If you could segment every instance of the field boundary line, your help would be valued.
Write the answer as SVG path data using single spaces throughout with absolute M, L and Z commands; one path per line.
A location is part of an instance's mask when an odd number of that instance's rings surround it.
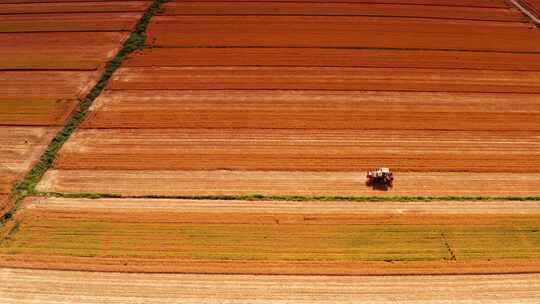
M 355 202 L 421 202 L 444 201 L 456 201 L 460 202 L 467 201 L 540 201 L 540 196 L 329 196 L 320 195 L 316 196 L 288 195 L 266 195 L 260 194 L 238 195 L 139 195 L 125 196 L 120 194 L 110 193 L 96 193 L 82 192 L 76 193 L 54 192 L 34 192 L 31 195 L 38 197 L 74 198 L 99 199 L 117 198 L 128 199 L 156 199 L 203 200 L 226 200 L 263 201 L 293 201 L 297 202 L 308 201 L 332 201 Z
M 514 5 L 514 7 L 515 7 L 530 19 L 536 26 L 540 27 L 540 19 L 532 12 L 518 0 L 509 0 L 510 3 Z
M 19 203 L 28 196 L 37 194 L 35 187 L 46 171 L 52 167 L 58 152 L 66 141 L 70 138 L 72 134 L 84 120 L 88 113 L 90 107 L 94 101 L 105 89 L 114 72 L 118 69 L 125 58 L 133 52 L 144 48 L 146 39 L 146 29 L 152 17 L 161 10 L 161 6 L 168 0 L 153 0 L 150 6 L 146 9 L 114 58 L 107 63 L 105 69 L 97 82 L 86 96 L 79 100 L 78 109 L 74 112 L 48 145 L 45 151 L 41 156 L 39 160 L 24 177 L 23 180 L 14 185 L 11 192 L 11 209 L 0 217 L 0 228 L 14 216 L 17 211 Z

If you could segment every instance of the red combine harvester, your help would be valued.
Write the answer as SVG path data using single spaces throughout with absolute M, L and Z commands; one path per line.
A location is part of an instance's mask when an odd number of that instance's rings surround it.
M 394 179 L 393 174 L 390 170 L 391 169 L 387 168 L 382 167 L 377 169 L 373 171 L 368 171 L 367 176 L 369 186 L 370 185 L 379 185 L 383 186 L 392 187 Z

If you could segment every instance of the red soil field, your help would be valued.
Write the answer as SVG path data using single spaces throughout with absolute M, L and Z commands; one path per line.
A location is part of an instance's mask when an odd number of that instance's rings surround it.
M 540 174 L 504 173 L 431 172 L 412 173 L 402 172 L 396 174 L 396 181 L 393 188 L 383 191 L 364 186 L 366 178 L 364 172 L 289 172 L 267 171 L 160 171 L 138 170 L 49 170 L 38 186 L 39 191 L 122 194 L 128 196 L 163 195 L 167 196 L 182 195 L 190 196 L 205 195 L 249 195 L 253 194 L 276 195 L 365 196 L 530 196 L 540 196 Z
M 76 31 L 130 31 L 140 18 L 140 13 L 67 13 L 65 14 L 24 14 L 0 15 L 0 33 L 21 32 L 53 32 Z
M 89 1 L 87 2 L 83 2 L 63 3 L 59 2 L 41 3 L 23 3 L 9 4 L 1 3 L 0 8 L 0 14 L 25 14 L 48 13 L 79 13 L 83 12 L 87 13 L 100 12 L 143 12 L 148 6 L 150 1 Z M 508 19 L 511 18 L 509 14 Z
M 1 40 L 6 43 L 0 47 L 0 65 L 1 69 L 19 70 L 42 69 L 60 70 L 64 69 L 79 70 L 95 70 L 104 66 L 106 62 L 112 59 L 117 52 L 123 42 L 127 37 L 127 33 L 109 32 L 82 32 L 46 33 L 8 33 L 0 34 Z
M 448 50 L 503 51 L 526 52 L 540 52 L 540 46 L 536 42 L 540 37 L 540 32 L 531 25 L 527 26 L 521 23 L 477 21 L 443 20 L 434 20 L 419 18 L 354 17 L 298 16 L 244 16 L 240 18 L 233 16 L 157 16 L 152 19 L 148 29 L 148 38 L 147 43 L 160 46 L 174 46 L 193 47 L 216 46 L 230 47 L 241 46 L 264 47 L 323 47 L 346 48 L 382 48 Z
M 43 99 L 48 98 L 65 98 L 82 97 L 87 94 L 96 79 L 99 75 L 95 72 L 71 71 L 0 71 L 0 100 L 6 100 L 14 98 L 23 98 L 30 96 Z
M 483 71 L 473 70 L 382 68 L 282 67 L 151 67 L 147 68 L 121 68 L 114 75 L 108 89 L 115 90 L 172 90 L 176 89 L 205 90 L 231 89 L 286 90 L 360 90 L 405 91 L 472 92 L 529 93 L 540 93 L 540 72 L 518 71 Z
M 518 10 L 505 8 L 484 8 L 449 6 L 426 6 L 391 4 L 369 3 L 322 2 L 318 3 L 286 2 L 249 2 L 201 1 L 199 2 L 172 2 L 164 4 L 165 15 L 314 15 L 327 16 L 331 15 L 346 16 L 376 16 L 409 17 L 475 20 L 502 21 L 527 22 L 527 20 Z
M 503 0 L 465 0 L 457 2 L 450 0 L 377 0 L 373 1 L 369 0 L 349 0 L 345 1 L 341 0 L 331 0 L 327 1 L 321 0 L 296 0 L 292 1 L 288 0 L 264 0 L 264 2 L 300 2 L 321 3 L 319 2 L 328 3 L 338 3 L 342 2 L 353 3 L 368 3 L 391 4 L 427 5 L 425 6 L 431 5 L 450 6 L 457 7 L 461 6 L 466 7 L 509 7 L 509 4 Z M 217 2 L 214 0 L 172 0 L 172 2 Z M 253 2 L 253 0 L 235 0 L 235 2 Z M 5 0 L 8 1 L 32 1 L 30 0 Z M 68 0 L 53 0 L 50 2 L 59 1 L 70 1 Z M 38 0 L 35 2 L 46 1 L 48 0 Z M 83 0 L 76 0 L 81 1 Z
M 397 50 L 367 49 L 299 48 L 250 48 L 152 48 L 137 52 L 126 59 L 123 64 L 124 67 L 157 67 L 208 66 L 263 66 L 316 67 L 364 67 L 397 68 L 460 69 L 495 70 L 526 71 L 540 71 L 540 53 L 469 52 L 465 51 Z
M 90 130 L 79 130 L 64 147 L 57 158 L 56 169 L 176 170 L 265 170 L 288 171 L 363 171 L 376 166 L 380 161 L 397 171 L 514 172 L 540 173 L 540 145 L 538 132 L 405 131 L 389 130 L 289 130 L 239 129 L 235 130 L 183 129 L 142 129 Z
M 369 129 L 390 130 L 394 129 L 429 130 L 540 131 L 540 96 L 532 94 L 396 92 L 340 91 L 312 91 L 238 90 L 234 91 L 200 90 L 196 91 L 116 90 L 103 92 L 94 103 L 88 117 L 83 124 L 83 128 L 138 128 L 165 129 L 169 128 L 244 129 Z
M 93 273 L 89 272 L 16 269 L 0 269 L 0 277 L 10 278 L 0 285 L 0 292 L 6 302 L 16 302 L 21 304 L 42 303 L 53 301 L 82 304 L 123 303 L 146 302 L 149 298 L 154 303 L 256 303 L 267 304 L 287 301 L 299 304 L 328 303 L 344 304 L 373 303 L 388 304 L 392 303 L 453 302 L 464 302 L 474 304 L 483 304 L 493 302 L 512 302 L 528 304 L 537 303 L 540 286 L 540 274 L 505 275 L 413 276 L 389 276 L 375 277 L 357 276 L 353 277 L 325 276 L 257 276 L 235 275 L 195 275 L 116 273 Z

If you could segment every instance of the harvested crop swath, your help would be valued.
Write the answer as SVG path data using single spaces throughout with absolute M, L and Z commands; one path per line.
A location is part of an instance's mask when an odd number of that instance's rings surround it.
M 51 32 L 74 31 L 130 31 L 139 19 L 141 13 L 69 13 L 67 14 L 26 14 L 0 15 L 0 33 L 19 32 Z
M 0 49 L 0 69 L 20 70 L 43 69 L 48 69 L 59 70 L 63 69 L 82 70 L 95 70 L 101 67 L 115 55 L 122 43 L 127 37 L 127 33 L 107 32 L 68 32 L 64 33 L 8 33 L 0 34 L 0 38 L 4 43 Z
M 0 293 L 7 302 L 16 302 L 22 304 L 45 303 L 55 299 L 88 304 L 144 302 L 151 298 L 153 303 L 168 303 L 171 298 L 177 303 L 257 303 L 267 304 L 286 301 L 302 304 L 325 303 L 347 304 L 376 302 L 382 304 L 430 301 L 454 302 L 459 301 L 477 304 L 495 302 L 538 303 L 538 292 L 540 288 L 540 274 L 488 275 L 412 276 L 383 276 L 379 277 L 351 276 L 276 276 L 157 274 L 119 273 L 102 273 L 2 268 L 0 272 L 0 276 L 10 278 L 0 286 Z
M 83 128 L 139 128 L 164 129 L 168 128 L 261 129 L 372 129 L 464 130 L 507 131 L 540 130 L 540 95 L 528 94 L 456 93 L 337 91 L 277 91 L 273 90 L 225 91 L 211 90 L 203 91 L 128 91 L 116 90 L 105 92 L 96 100 L 87 119 L 83 124 Z
M 127 58 L 123 65 L 127 67 L 144 67 L 207 66 L 279 66 L 302 67 L 354 67 L 419 68 L 464 69 L 534 71 L 540 71 L 540 54 L 532 53 L 508 53 L 486 52 L 409 50 L 354 49 L 313 48 L 250 48 L 149 48 L 138 52 Z
M 459 7 L 459 6 L 470 7 L 509 7 L 508 2 L 501 0 L 464 0 L 459 2 L 450 0 L 378 0 L 370 2 L 382 4 L 398 4 L 421 5 L 435 5 Z M 263 2 L 290 2 L 329 3 L 338 3 L 342 2 L 353 3 L 366 3 L 366 0 L 349 0 L 345 1 L 341 0 L 332 0 L 328 1 L 320 0 L 266 0 Z M 171 2 L 215 2 L 215 0 L 174 0 Z M 237 0 L 234 2 L 251 2 L 254 0 Z M 29 0 L 5 0 L 8 1 L 31 1 Z M 70 1 L 68 0 L 51 0 L 54 1 Z M 47 0 L 37 0 L 37 2 L 42 1 L 49 1 Z M 76 0 L 79 1 L 83 0 Z
M 235 130 L 183 129 L 84 129 L 76 132 L 60 153 L 55 167 L 60 169 L 177 170 L 217 170 L 222 169 L 239 170 L 316 171 L 361 171 L 384 164 L 399 171 L 457 171 L 480 172 L 526 172 L 535 173 L 540 171 L 540 145 L 538 132 L 503 132 L 375 130 L 318 130 L 314 129 L 292 130 L 239 129 Z
M 241 2 L 211 1 L 201 1 L 199 2 L 172 2 L 164 4 L 165 15 L 297 15 L 328 16 L 332 15 L 341 16 L 375 16 L 431 18 L 476 20 L 524 22 L 526 20 L 518 11 L 505 8 L 483 8 L 448 6 L 426 6 L 371 3 L 314 2 L 305 3 L 299 2 Z
M 249 210 L 250 203 L 245 202 L 245 211 L 227 207 L 228 202 L 222 202 L 220 214 L 206 212 L 191 208 L 184 210 L 181 204 L 166 205 L 149 201 L 138 201 L 142 205 L 146 204 L 151 208 L 131 210 L 132 201 L 125 207 L 121 201 L 110 201 L 108 206 L 92 207 L 91 201 L 76 200 L 70 204 L 48 206 L 46 199 L 34 204 L 30 203 L 17 217 L 17 229 L 6 225 L 3 232 L 5 239 L 0 246 L 0 265 L 4 266 L 8 263 L 18 266 L 54 268 L 148 271 L 144 266 L 155 265 L 156 260 L 166 264 L 170 272 L 222 273 L 327 274 L 420 273 L 467 273 L 479 265 L 491 265 L 489 272 L 521 272 L 528 267 L 532 272 L 539 267 L 540 251 L 536 245 L 540 240 L 538 214 L 469 214 L 457 215 L 431 214 L 428 207 L 425 214 L 389 211 L 363 213 L 360 208 L 350 213 L 337 210 L 320 214 L 315 211 L 298 212 L 285 204 L 263 213 Z M 476 240 L 474 247 L 468 247 L 472 240 Z M 45 264 L 41 264 L 43 258 L 51 259 Z
M 130 196 L 161 195 L 169 196 L 180 195 L 192 196 L 203 195 L 250 195 L 254 194 L 275 195 L 310 195 L 333 196 L 498 196 L 540 196 L 540 174 L 530 173 L 478 173 L 456 172 L 423 172 L 419 173 L 399 172 L 394 187 L 385 192 L 365 186 L 366 177 L 364 172 L 289 172 L 267 171 L 230 171 L 226 170 L 210 171 L 177 171 L 121 170 L 52 170 L 47 173 L 37 188 L 41 191 L 76 193 L 109 193 Z
M 141 12 L 145 10 L 150 2 L 146 1 L 89 1 L 87 2 L 76 2 L 68 3 L 64 2 L 30 3 L 14 3 L 10 4 L 0 3 L 0 14 L 25 14 L 48 13 L 75 13 L 110 12 Z
M 537 42 L 540 37 L 540 32 L 534 28 L 521 23 L 503 22 L 418 19 L 410 18 L 302 16 L 244 16 L 240 19 L 236 16 L 157 16 L 152 19 L 148 31 L 148 43 L 161 46 L 206 47 L 216 46 L 231 47 L 239 46 L 264 47 L 315 47 L 370 48 L 453 50 L 540 52 L 540 47 Z
M 465 92 L 540 93 L 540 72 L 522 71 L 495 71 L 444 69 L 369 68 L 296 67 L 150 67 L 146 68 L 121 68 L 115 73 L 109 86 L 111 90 L 153 90 L 160 89 L 166 90 L 183 89 L 204 90 L 233 89 L 256 89 L 263 90 L 267 89 L 324 90 L 359 90 Z

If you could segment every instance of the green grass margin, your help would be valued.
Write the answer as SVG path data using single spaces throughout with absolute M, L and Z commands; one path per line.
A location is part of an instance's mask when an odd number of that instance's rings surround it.
M 265 201 L 294 201 L 298 202 L 305 201 L 318 201 L 367 202 L 421 202 L 444 201 L 454 201 L 458 202 L 467 201 L 540 201 L 540 196 L 312 196 L 290 195 L 266 195 L 260 194 L 238 195 L 199 195 L 195 196 L 181 195 L 154 195 L 126 196 L 110 193 L 71 193 L 49 192 L 39 192 L 38 195 L 44 197 L 71 198 L 100 199 L 114 198 L 133 199 L 175 199 L 198 200 L 226 200 Z
M 120 66 L 124 59 L 133 52 L 144 48 L 146 39 L 146 29 L 152 17 L 161 10 L 161 6 L 168 0 L 154 0 L 145 11 L 115 57 L 107 64 L 104 71 L 96 84 L 91 90 L 79 103 L 78 108 L 75 112 L 51 141 L 38 161 L 25 176 L 23 180 L 14 185 L 11 192 L 11 200 L 13 207 L 0 217 L 0 228 L 7 221 L 12 218 L 15 214 L 21 201 L 29 195 L 37 195 L 36 186 L 39 182 L 46 171 L 52 167 L 56 158 L 57 154 L 64 144 L 86 117 L 89 109 L 93 102 L 103 91 L 114 73 Z

